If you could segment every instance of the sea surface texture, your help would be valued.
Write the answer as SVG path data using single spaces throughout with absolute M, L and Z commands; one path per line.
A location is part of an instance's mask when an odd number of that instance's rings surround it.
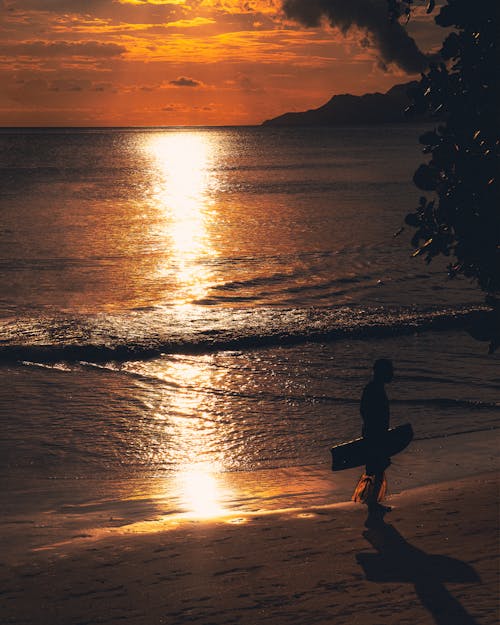
M 401 126 L 376 128 L 286 129 L 258 128 L 183 129 L 105 129 L 1 130 L 0 135 L 0 416 L 2 432 L 0 466 L 5 477 L 105 480 L 251 472 L 276 470 L 285 485 L 294 466 L 328 471 L 329 446 L 360 435 L 359 399 L 375 358 L 392 357 L 397 375 L 389 389 L 393 424 L 412 421 L 417 445 L 438 440 L 434 449 L 445 450 L 450 438 L 491 431 L 495 437 L 500 411 L 498 357 L 487 355 L 487 345 L 471 339 L 466 326 L 483 308 L 483 296 L 469 281 L 446 278 L 446 264 L 412 257 L 410 228 L 401 231 L 405 215 L 418 201 L 419 194 L 410 179 L 422 157 L 417 139 L 421 128 Z M 200 478 L 202 492 L 214 486 Z M 433 461 L 446 463 L 435 450 Z

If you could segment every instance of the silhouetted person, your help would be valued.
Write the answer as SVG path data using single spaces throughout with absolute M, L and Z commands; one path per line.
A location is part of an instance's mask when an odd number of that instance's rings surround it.
M 373 379 L 364 387 L 360 405 L 360 410 L 363 422 L 362 434 L 367 444 L 367 459 L 365 473 L 360 479 L 352 498 L 353 500 L 367 504 L 368 512 L 367 526 L 375 524 L 382 519 L 384 514 L 390 510 L 379 503 L 384 497 L 387 486 L 385 475 L 385 471 L 391 463 L 390 458 L 384 454 L 383 447 L 384 440 L 389 427 L 390 417 L 389 404 L 384 385 L 391 382 L 394 374 L 392 361 L 385 359 L 379 359 L 373 365 Z

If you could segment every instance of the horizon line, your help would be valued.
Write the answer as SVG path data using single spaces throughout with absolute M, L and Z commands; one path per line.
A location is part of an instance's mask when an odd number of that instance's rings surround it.
M 93 129 L 97 128 L 108 129 L 125 129 L 158 128 L 214 128 L 249 127 L 260 127 L 264 124 L 262 122 L 257 124 L 183 124 L 161 125 L 154 124 L 150 125 L 78 125 L 23 125 L 13 126 L 0 124 L 0 130 L 34 129 Z

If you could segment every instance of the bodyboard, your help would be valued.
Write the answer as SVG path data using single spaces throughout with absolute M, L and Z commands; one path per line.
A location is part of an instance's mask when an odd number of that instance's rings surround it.
M 332 471 L 337 471 L 360 466 L 367 463 L 367 441 L 363 438 L 358 438 L 331 448 L 332 460 Z M 380 451 L 381 455 L 390 457 L 400 452 L 407 447 L 413 437 L 412 425 L 408 423 L 388 430 L 384 441 Z

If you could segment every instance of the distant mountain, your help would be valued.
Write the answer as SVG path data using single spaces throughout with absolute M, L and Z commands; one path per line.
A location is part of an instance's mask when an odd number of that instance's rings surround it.
M 267 126 L 314 126 L 318 125 L 335 126 L 358 124 L 370 124 L 398 123 L 407 121 L 404 114 L 404 110 L 410 102 L 407 92 L 409 88 L 417 84 L 415 81 L 403 84 L 396 85 L 385 93 L 373 93 L 357 96 L 346 94 L 333 96 L 327 103 L 318 108 L 302 112 L 289 112 L 272 119 L 264 121 L 262 125 Z

